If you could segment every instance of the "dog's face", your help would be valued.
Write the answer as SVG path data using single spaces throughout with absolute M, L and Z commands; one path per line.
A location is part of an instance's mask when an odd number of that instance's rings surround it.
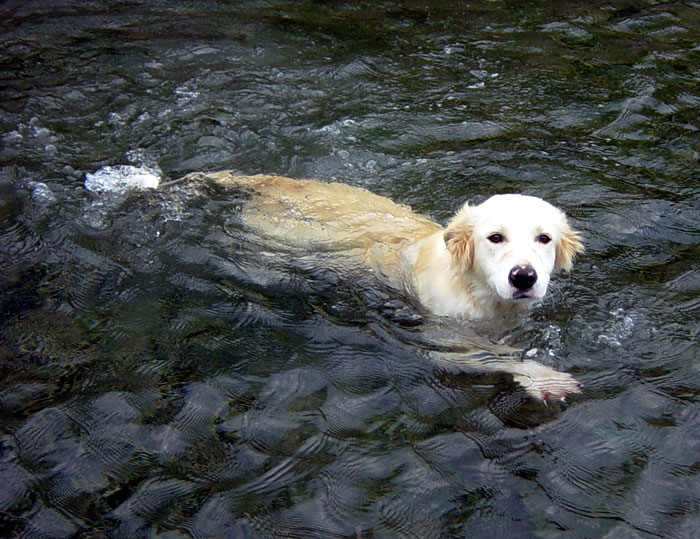
M 537 197 L 510 194 L 493 196 L 478 206 L 465 205 L 455 216 L 445 231 L 445 243 L 457 269 L 477 278 L 480 283 L 500 300 L 529 303 L 545 296 L 552 272 L 559 269 L 570 271 L 575 255 L 584 251 L 578 233 L 570 227 L 563 212 Z

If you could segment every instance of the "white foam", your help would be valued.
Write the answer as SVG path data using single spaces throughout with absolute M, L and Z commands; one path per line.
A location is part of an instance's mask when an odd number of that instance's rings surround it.
M 110 192 L 117 193 L 135 189 L 138 190 L 152 188 L 157 188 L 160 182 L 160 170 L 143 166 L 138 167 L 129 165 L 119 165 L 115 166 L 106 166 L 99 169 L 93 173 L 86 173 L 85 178 L 85 188 L 94 192 Z

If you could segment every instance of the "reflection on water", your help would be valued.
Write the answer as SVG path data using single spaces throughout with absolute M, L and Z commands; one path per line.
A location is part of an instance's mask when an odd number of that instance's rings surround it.
M 4 536 L 147 535 L 244 536 L 406 536 L 653 535 L 698 536 L 700 423 L 698 362 L 700 257 L 698 6 L 692 3 L 582 4 L 337 2 L 145 3 L 8 1 L 0 5 L 0 163 L 0 426 L 0 533 Z M 87 173 L 141 171 L 164 182 L 194 170 L 228 169 L 335 180 L 372 189 L 442 221 L 464 200 L 512 190 L 538 195 L 564 208 L 585 233 L 588 253 L 569 277 L 559 277 L 550 298 L 508 339 L 525 347 L 528 357 L 581 379 L 585 393 L 571 402 L 547 408 L 528 400 L 506 375 L 444 372 L 425 361 L 421 313 L 364 278 L 329 269 L 320 253 L 290 257 L 244 229 L 238 216 L 246 197 L 210 185 L 124 190 L 129 181 L 93 190 Z

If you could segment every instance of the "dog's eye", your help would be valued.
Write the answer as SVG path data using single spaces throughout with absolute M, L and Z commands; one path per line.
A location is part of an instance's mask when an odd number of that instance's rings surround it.
M 487 237 L 487 238 L 490 242 L 495 243 L 501 243 L 504 239 L 503 235 L 499 233 L 494 233 Z
M 536 240 L 540 243 L 544 244 L 548 244 L 551 240 L 550 236 L 549 236 L 546 234 L 541 234 L 537 236 Z

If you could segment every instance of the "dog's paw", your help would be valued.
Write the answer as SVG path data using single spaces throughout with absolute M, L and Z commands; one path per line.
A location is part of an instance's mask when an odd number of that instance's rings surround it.
M 574 377 L 567 373 L 557 371 L 533 361 L 526 360 L 522 362 L 522 368 L 519 373 L 513 375 L 514 381 L 522 386 L 530 396 L 537 400 L 545 402 L 552 400 L 557 401 L 564 401 L 568 395 L 581 393 L 581 385 Z

